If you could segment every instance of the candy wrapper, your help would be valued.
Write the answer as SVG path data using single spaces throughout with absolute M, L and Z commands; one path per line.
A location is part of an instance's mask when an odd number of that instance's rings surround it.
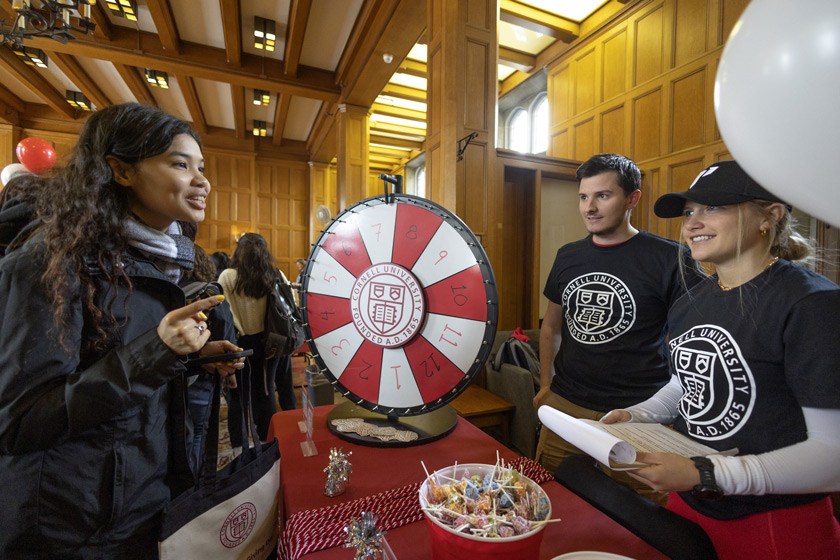
M 352 466 L 348 459 L 352 452 L 344 453 L 340 449 L 332 448 L 330 450 L 329 465 L 323 470 L 327 474 L 325 486 L 325 496 L 333 497 L 344 493 L 349 482 L 349 473 L 352 472 Z
M 347 534 L 345 547 L 356 549 L 354 560 L 375 560 L 384 559 L 390 557 L 386 553 L 387 547 L 384 538 L 385 532 L 376 527 L 376 517 L 373 513 L 367 512 L 361 512 L 361 517 L 352 521 L 344 530 Z

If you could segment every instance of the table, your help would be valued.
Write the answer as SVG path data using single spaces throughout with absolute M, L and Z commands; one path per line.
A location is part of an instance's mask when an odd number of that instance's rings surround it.
M 475 385 L 469 385 L 459 396 L 449 403 L 456 411 L 458 415 L 468 420 L 474 425 L 480 428 L 488 428 L 497 426 L 501 429 L 502 442 L 509 443 L 510 425 L 515 406 L 493 393 Z
M 430 444 L 399 448 L 382 448 L 357 445 L 338 438 L 326 427 L 326 417 L 333 405 L 314 407 L 313 440 L 319 454 L 304 458 L 299 444 L 307 439 L 297 426 L 304 416 L 301 409 L 279 412 L 273 416 L 267 436 L 278 438 L 281 454 L 281 528 L 286 519 L 297 512 L 341 503 L 425 480 L 422 460 L 430 472 L 456 463 L 495 463 L 497 454 L 507 460 L 514 460 L 519 455 L 502 445 L 478 428 L 461 418 L 451 434 Z M 555 481 L 549 481 L 543 485 L 552 502 L 553 517 L 563 520 L 546 526 L 540 556 L 541 560 L 549 560 L 563 553 L 580 550 L 596 550 L 621 554 L 639 560 L 662 560 L 665 556 Z M 387 539 L 399 560 L 426 560 L 430 558 L 426 520 L 387 531 Z M 344 452 L 353 451 L 350 459 L 353 469 L 347 491 L 334 499 L 324 495 L 325 474 L 330 447 L 340 447 Z M 352 560 L 354 551 L 346 548 L 332 548 L 303 556 L 307 560 Z

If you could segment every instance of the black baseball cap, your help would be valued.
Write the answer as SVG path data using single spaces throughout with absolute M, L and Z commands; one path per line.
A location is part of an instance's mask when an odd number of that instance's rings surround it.
M 756 182 L 734 161 L 720 161 L 704 169 L 697 177 L 686 192 L 669 193 L 660 197 L 654 204 L 654 211 L 657 216 L 663 218 L 673 218 L 681 215 L 686 201 L 689 200 L 700 204 L 721 206 L 755 200 L 761 200 L 782 203 L 790 210 L 791 206 L 769 192 Z

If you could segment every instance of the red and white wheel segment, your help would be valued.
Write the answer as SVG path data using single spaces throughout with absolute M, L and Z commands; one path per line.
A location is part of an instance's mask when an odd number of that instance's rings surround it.
M 364 408 L 387 415 L 408 416 L 433 411 L 455 398 L 481 369 L 491 350 L 497 323 L 497 292 L 493 272 L 478 240 L 460 219 L 439 205 L 419 197 L 399 194 L 365 199 L 338 215 L 322 233 L 310 254 L 302 284 L 302 306 L 306 314 L 309 345 L 321 370 L 344 396 Z

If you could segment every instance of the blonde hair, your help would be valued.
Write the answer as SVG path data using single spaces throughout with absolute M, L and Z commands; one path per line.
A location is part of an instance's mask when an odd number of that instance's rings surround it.
M 786 207 L 782 216 L 776 224 L 768 233 L 768 250 L 771 255 L 791 261 L 801 261 L 811 258 L 815 253 L 815 249 L 811 243 L 795 230 L 796 220 Z M 746 203 L 758 211 L 765 218 L 770 218 L 769 207 L 776 203 L 760 200 L 756 200 Z

